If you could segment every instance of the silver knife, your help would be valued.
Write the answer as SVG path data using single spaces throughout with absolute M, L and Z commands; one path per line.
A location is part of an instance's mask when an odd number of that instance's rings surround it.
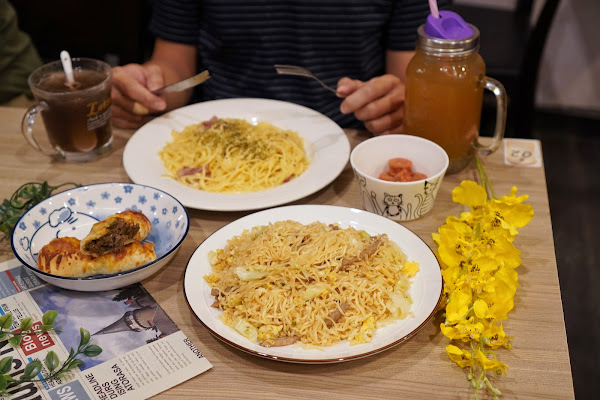
M 210 71 L 206 70 L 194 76 L 172 84 L 162 87 L 151 92 L 155 94 L 159 94 L 165 92 L 171 92 L 182 91 L 193 87 L 203 83 L 210 78 L 209 72 Z

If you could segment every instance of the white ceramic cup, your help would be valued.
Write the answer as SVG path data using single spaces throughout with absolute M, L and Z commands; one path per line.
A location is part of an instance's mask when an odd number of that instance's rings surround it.
M 438 191 L 449 164 L 448 154 L 437 144 L 426 139 L 410 135 L 384 135 L 368 139 L 355 147 L 350 156 L 350 161 L 359 185 L 362 205 L 363 209 L 383 216 L 396 221 L 410 221 L 421 217 L 433 208 Z M 427 178 L 418 181 L 406 182 L 392 182 L 379 179 L 381 173 L 388 170 L 388 161 L 393 158 L 405 158 L 413 162 L 413 171 L 425 174 Z

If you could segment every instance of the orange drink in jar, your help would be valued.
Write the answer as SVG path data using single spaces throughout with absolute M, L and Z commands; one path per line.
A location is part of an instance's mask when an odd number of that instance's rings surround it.
M 407 67 L 404 133 L 422 137 L 440 145 L 448 154 L 450 161 L 448 173 L 455 173 L 466 167 L 472 159 L 476 149 L 490 153 L 498 147 L 503 136 L 506 113 L 506 102 L 504 89 L 500 83 L 485 76 L 485 64 L 478 52 L 479 34 L 477 28 L 473 27 L 473 35 L 467 39 L 457 40 L 439 39 L 426 36 L 422 25 L 419 30 L 416 53 Z M 478 141 L 484 87 L 497 93 L 498 116 L 493 143 L 489 146 L 481 146 Z

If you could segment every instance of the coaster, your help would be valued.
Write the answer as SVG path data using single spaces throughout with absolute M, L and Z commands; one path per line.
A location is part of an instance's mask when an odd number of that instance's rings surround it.
M 539 140 L 525 139 L 504 139 L 504 163 L 509 166 L 528 167 L 542 167 L 541 146 Z

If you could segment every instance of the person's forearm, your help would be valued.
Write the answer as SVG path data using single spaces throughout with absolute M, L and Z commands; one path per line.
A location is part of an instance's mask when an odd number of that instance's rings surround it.
M 402 82 L 406 82 L 406 70 L 409 63 L 416 51 L 396 51 L 388 50 L 386 54 L 386 73 L 392 74 L 400 78 Z
M 195 46 L 176 43 L 157 39 L 152 57 L 146 64 L 154 64 L 159 66 L 163 72 L 165 85 L 171 84 L 190 77 L 196 74 L 197 63 L 196 62 L 197 50 Z M 173 92 L 164 94 L 168 105 L 168 110 L 186 105 L 189 101 L 193 92 L 193 88 L 182 92 Z

